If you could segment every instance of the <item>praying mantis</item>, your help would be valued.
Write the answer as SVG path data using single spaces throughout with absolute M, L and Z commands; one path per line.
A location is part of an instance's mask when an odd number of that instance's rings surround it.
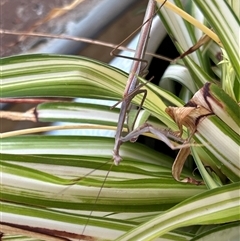
M 134 56 L 135 60 L 133 62 L 130 72 L 123 95 L 123 99 L 118 121 L 118 124 L 115 139 L 115 143 L 113 151 L 113 157 L 115 165 L 118 165 L 121 160 L 121 158 L 119 154 L 119 148 L 121 144 L 121 133 L 126 115 L 127 110 L 133 97 L 132 92 L 136 89 L 137 83 L 138 81 L 137 76 L 140 72 L 142 67 L 142 63 L 138 61 L 138 60 L 143 58 L 148 38 L 149 38 L 149 34 L 151 26 L 152 18 L 153 14 L 155 10 L 155 1 L 150 0 L 147 7 L 144 20 L 143 23 L 144 24 L 141 30 L 139 41 L 137 46 L 137 50 Z M 143 102 L 146 97 L 146 92 L 140 90 L 136 94 L 141 93 L 139 92 L 144 92 L 143 100 Z

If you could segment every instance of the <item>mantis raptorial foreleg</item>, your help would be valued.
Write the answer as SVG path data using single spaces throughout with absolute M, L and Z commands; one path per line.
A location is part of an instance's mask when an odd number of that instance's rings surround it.
M 145 133 L 151 133 L 166 144 L 173 150 L 175 150 L 189 147 L 191 144 L 187 142 L 189 141 L 183 139 L 178 136 L 173 132 L 168 130 L 162 130 L 155 127 L 150 124 L 146 123 L 143 124 L 136 129 L 129 133 L 124 137 L 122 137 L 120 138 L 120 142 L 123 143 L 128 141 L 132 141 L 133 142 L 141 135 Z M 178 145 L 177 146 L 172 143 L 171 140 L 175 142 L 176 142 L 183 143 Z

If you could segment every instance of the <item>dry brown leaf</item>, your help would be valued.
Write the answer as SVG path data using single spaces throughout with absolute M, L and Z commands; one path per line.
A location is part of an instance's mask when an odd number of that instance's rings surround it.
M 5 223 L 4 224 L 0 224 L 0 229 L 4 237 L 4 234 L 13 235 L 21 235 L 31 237 L 36 239 L 54 241 L 69 241 L 71 240 L 63 237 L 57 237 L 48 233 L 40 232 L 38 232 L 37 228 L 21 225 L 16 225 Z M 54 231 L 53 232 L 54 234 Z
M 187 158 L 190 153 L 190 149 L 189 147 L 187 148 L 183 148 L 179 151 L 177 156 L 172 166 L 172 174 L 175 180 L 179 182 L 185 183 L 189 183 L 197 185 L 203 184 L 203 182 L 201 181 L 199 181 L 191 177 L 188 177 L 181 180 L 180 177 L 183 167 Z
M 36 108 L 33 108 L 23 113 L 21 112 L 4 111 L 0 111 L 0 118 L 3 119 L 8 119 L 14 121 L 29 121 L 36 122 L 38 121 L 37 118 Z
M 199 122 L 202 118 L 211 114 L 213 113 L 203 107 L 198 105 L 199 106 L 193 107 L 167 107 L 165 111 L 177 124 L 179 128 L 180 132 L 179 133 L 180 138 L 182 136 L 183 130 L 182 126 L 186 126 L 190 131 L 190 136 L 192 136 L 195 132 L 197 130 L 197 126 Z
M 206 116 L 214 114 L 211 111 L 202 106 L 195 103 L 196 98 L 195 94 L 194 97 L 183 107 L 167 107 L 165 111 L 176 123 L 178 126 L 179 130 L 178 135 L 181 137 L 183 133 L 183 126 L 187 127 L 190 131 L 190 135 L 188 139 L 189 142 L 191 138 L 197 130 L 198 125 Z M 182 148 L 179 152 L 173 164 L 172 169 L 172 174 L 175 179 L 176 180 L 180 182 L 190 183 L 197 184 L 197 185 L 202 184 L 202 183 L 192 178 L 186 178 L 182 180 L 180 180 L 180 176 L 186 159 L 190 153 L 190 148 Z M 202 89 L 196 93 L 198 94 L 202 93 Z

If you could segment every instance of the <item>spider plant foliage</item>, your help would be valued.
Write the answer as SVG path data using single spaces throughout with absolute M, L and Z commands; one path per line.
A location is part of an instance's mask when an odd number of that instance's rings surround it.
M 25 120 L 36 122 L 66 122 L 61 126 L 49 126 L 1 133 L 1 211 L 0 230 L 3 240 L 154 240 L 207 240 L 225 237 L 232 240 L 238 237 L 239 223 L 239 187 L 240 181 L 239 158 L 239 126 L 240 120 L 239 97 L 239 36 L 236 30 L 239 26 L 239 1 L 205 0 L 186 1 L 187 5 L 183 6 L 180 1 L 169 0 L 159 14 L 170 36 L 181 54 L 188 52 L 183 58 L 171 64 L 160 81 L 160 88 L 150 83 L 144 86 L 148 93 L 136 125 L 146 120 L 153 126 L 179 132 L 184 139 L 193 136 L 189 152 L 200 174 L 193 175 L 194 168 L 184 167 L 183 157 L 180 153 L 175 161 L 170 157 L 139 143 L 124 143 L 121 149 L 123 160 L 119 166 L 112 166 L 113 133 L 116 128 L 119 109 L 110 110 L 110 106 L 121 99 L 127 78 L 127 74 L 106 64 L 82 57 L 51 55 L 44 54 L 13 56 L 1 60 L 1 97 L 3 101 L 16 99 L 21 102 L 27 99 L 41 102 L 25 113 L 1 111 L 1 117 L 16 121 Z M 178 97 L 162 87 L 177 80 L 183 86 Z M 59 134 L 52 135 L 49 131 L 58 129 L 78 129 L 79 135 Z M 207 33 L 208 37 L 203 37 L 204 33 L 191 23 L 185 10 L 195 19 L 202 30 L 212 28 Z M 180 182 L 189 178 L 198 180 L 205 185 L 196 185 Z M 142 96 L 138 95 L 132 100 L 136 105 L 140 104 Z M 77 103 L 72 101 L 75 96 L 82 99 Z M 185 20 L 178 15 L 184 13 Z M 111 169 L 106 179 L 106 173 Z

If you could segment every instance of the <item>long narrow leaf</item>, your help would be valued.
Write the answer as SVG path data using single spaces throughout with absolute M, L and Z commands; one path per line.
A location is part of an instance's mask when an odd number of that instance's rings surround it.
M 118 239 L 122 241 L 127 240 L 153 240 L 158 237 L 171 230 L 181 227 L 190 225 L 201 224 L 207 224 L 227 222 L 231 222 L 239 220 L 239 204 L 240 200 L 239 193 L 239 183 L 234 183 L 236 184 L 227 185 L 223 187 L 217 188 L 198 195 L 185 201 L 169 210 L 167 213 L 160 215 L 153 219 L 132 230 Z
M 240 81 L 239 65 L 240 61 L 239 54 L 239 33 L 238 33 L 240 21 L 239 20 L 230 7 L 226 1 L 221 1 L 217 0 L 209 1 L 193 0 L 199 8 L 204 14 L 210 24 L 214 29 L 224 46 L 227 52 L 233 67 L 237 76 Z

